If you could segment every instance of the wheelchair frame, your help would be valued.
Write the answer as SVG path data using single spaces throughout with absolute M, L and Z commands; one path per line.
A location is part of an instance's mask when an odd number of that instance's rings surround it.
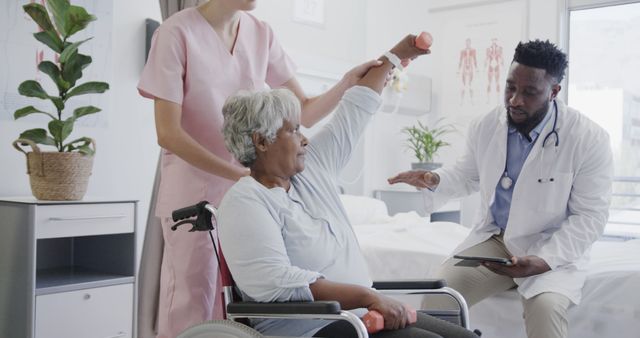
M 340 320 L 348 321 L 356 330 L 358 338 L 369 338 L 367 331 L 361 319 L 351 312 L 342 310 L 339 303 L 335 301 L 294 302 L 278 303 L 238 302 L 234 300 L 234 283 L 225 261 L 217 257 L 221 274 L 223 279 L 223 290 L 225 317 L 230 320 L 236 322 L 242 319 L 290 319 L 294 320 L 307 319 Z M 462 295 L 455 290 L 447 287 L 444 280 L 433 279 L 435 280 L 409 281 L 396 281 L 374 282 L 373 288 L 387 294 L 403 295 L 434 294 L 442 294 L 447 295 L 455 300 L 459 309 L 458 315 L 460 319 L 460 325 L 470 331 L 468 307 Z M 174 211 L 172 219 L 178 223 L 171 228 L 175 230 L 181 224 L 190 224 L 194 227 L 190 231 L 210 231 L 214 229 L 211 219 L 217 219 L 217 209 L 205 200 L 195 205 Z M 218 249 L 211 235 L 216 254 Z M 191 218 L 196 215 L 196 220 Z

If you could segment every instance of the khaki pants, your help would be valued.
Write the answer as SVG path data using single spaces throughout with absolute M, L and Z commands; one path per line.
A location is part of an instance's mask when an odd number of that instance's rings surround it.
M 444 278 L 450 287 L 460 292 L 471 307 L 483 299 L 517 286 L 512 278 L 494 273 L 483 266 L 473 267 L 458 267 L 453 265 L 459 260 L 455 259 L 450 259 L 444 262 L 438 274 L 438 278 Z M 526 330 L 528 338 L 566 338 L 568 334 L 567 310 L 571 302 L 566 296 L 556 293 L 548 292 L 540 294 L 529 299 L 522 298 Z M 491 256 L 508 258 L 512 256 L 505 247 L 502 235 L 494 235 L 488 240 L 463 251 L 461 254 L 473 256 Z

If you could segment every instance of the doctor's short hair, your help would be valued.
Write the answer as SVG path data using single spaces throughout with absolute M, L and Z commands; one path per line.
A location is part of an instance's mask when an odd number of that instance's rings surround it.
M 271 143 L 275 140 L 277 132 L 282 126 L 284 120 L 295 121 L 299 119 L 301 108 L 299 99 L 288 89 L 274 89 L 263 91 L 241 91 L 227 99 L 222 109 L 224 121 L 222 130 L 226 147 L 235 158 L 245 167 L 249 167 L 256 159 L 256 153 L 252 138 L 253 133 L 256 132 L 264 137 Z
M 562 81 L 568 63 L 566 54 L 559 49 L 556 45 L 548 41 L 549 40 L 544 41 L 536 39 L 536 40 L 525 42 L 526 43 L 521 42 L 517 45 L 513 59 L 513 61 L 526 66 L 543 69 L 550 75 L 556 79 L 558 83 Z

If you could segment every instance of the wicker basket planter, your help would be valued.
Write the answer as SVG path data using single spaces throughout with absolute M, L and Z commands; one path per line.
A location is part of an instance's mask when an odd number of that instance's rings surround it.
M 27 173 L 29 176 L 31 189 L 34 196 L 40 200 L 80 200 L 85 196 L 89 178 L 91 174 L 93 162 L 93 156 L 85 155 L 78 152 L 42 152 L 39 148 L 33 141 L 25 139 L 19 139 L 13 142 L 13 146 L 18 150 L 26 155 L 27 161 Z M 26 144 L 31 147 L 32 151 L 28 152 L 20 147 Z M 94 149 L 95 151 L 95 142 L 91 140 Z

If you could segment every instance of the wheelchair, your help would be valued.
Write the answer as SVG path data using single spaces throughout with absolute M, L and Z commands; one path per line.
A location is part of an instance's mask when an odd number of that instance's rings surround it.
M 359 318 L 347 311 L 342 311 L 338 302 L 279 303 L 274 304 L 236 302 L 233 296 L 233 288 L 229 272 L 225 265 L 221 275 L 226 276 L 228 284 L 223 288 L 225 302 L 226 320 L 209 321 L 189 328 L 182 333 L 181 338 L 201 338 L 205 337 L 228 338 L 265 337 L 260 333 L 239 321 L 244 319 L 259 318 L 329 319 L 349 321 L 357 330 L 360 337 L 369 337 Z M 161 163 L 158 159 L 151 195 L 137 282 L 137 296 L 136 337 L 141 338 L 155 338 L 157 334 L 157 313 L 159 297 L 160 271 L 164 246 L 164 241 L 160 219 L 155 216 L 156 212 L 155 208 L 160 179 L 160 169 Z M 396 294 L 445 294 L 453 298 L 459 306 L 459 311 L 424 311 L 429 314 L 458 324 L 469 330 L 468 307 L 463 297 L 456 291 L 446 287 L 444 280 L 429 280 L 417 282 L 401 282 L 397 284 L 386 282 L 374 283 L 374 287 L 379 290 L 385 289 Z M 216 213 L 215 207 L 204 204 L 197 208 L 190 207 L 182 217 L 193 225 L 197 224 L 204 225 L 202 229 L 197 228 L 192 230 L 210 231 L 213 227 L 212 218 Z
M 183 225 L 192 225 L 191 232 L 202 231 L 208 231 L 217 257 L 222 278 L 226 320 L 214 320 L 195 325 L 182 332 L 177 338 L 203 338 L 208 337 L 231 338 L 253 338 L 266 337 L 246 324 L 249 319 L 302 319 L 343 320 L 349 322 L 355 329 L 359 338 L 369 338 L 367 330 L 362 320 L 351 312 L 342 310 L 339 303 L 335 301 L 292 302 L 278 303 L 241 302 L 234 291 L 234 284 L 223 256 L 218 254 L 218 247 L 211 233 L 214 229 L 212 221 L 216 219 L 217 209 L 206 201 L 202 201 L 198 204 L 180 209 L 173 212 L 172 217 L 175 225 L 170 229 L 174 230 Z M 445 281 L 436 279 L 417 281 L 394 281 L 374 282 L 373 287 L 379 291 L 393 295 L 405 295 L 442 294 L 451 297 L 458 306 L 458 310 L 436 311 L 420 311 L 439 318 L 444 319 L 470 329 L 469 322 L 468 308 L 465 300 L 456 290 L 447 287 Z

